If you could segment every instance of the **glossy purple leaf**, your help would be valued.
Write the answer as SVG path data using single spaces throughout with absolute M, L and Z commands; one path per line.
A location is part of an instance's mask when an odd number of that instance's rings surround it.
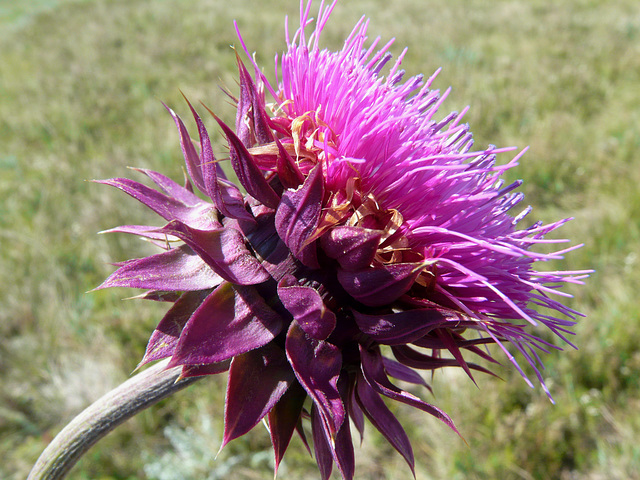
M 340 428 L 336 436 L 335 442 L 334 459 L 339 469 L 343 479 L 350 480 L 353 478 L 355 471 L 355 456 L 349 422 L 345 421 Z
M 460 367 L 462 367 L 465 372 L 477 387 L 477 384 L 472 374 L 469 366 L 465 360 L 460 349 L 457 345 L 450 333 L 445 329 L 436 329 L 435 332 L 438 337 L 443 343 L 446 348 L 454 357 Z
M 164 175 L 154 171 L 146 169 L 134 168 L 132 169 L 146 175 L 167 194 L 177 199 L 185 205 L 192 207 L 200 205 L 209 205 L 193 193 Z
M 352 310 L 356 322 L 361 331 L 379 343 L 389 345 L 410 343 L 421 338 L 430 331 L 442 325 L 460 318 L 458 313 L 442 309 L 417 309 L 385 314 L 377 314 L 373 315 L 365 314 Z
M 223 279 L 218 275 L 187 245 L 182 246 L 158 254 L 128 262 L 112 273 L 98 289 L 113 287 L 124 287 L 171 291 L 185 291 L 202 290 L 215 287 L 221 283 Z
M 303 409 L 302 414 L 296 427 L 296 431 L 306 449 L 310 456 L 312 455 L 311 449 L 307 440 L 305 432 L 303 427 L 302 420 L 306 413 L 306 418 L 309 418 L 309 414 Z M 305 394 L 306 396 L 306 391 Z
M 335 437 L 335 441 L 332 449 L 332 453 L 337 466 L 344 480 L 351 480 L 355 472 L 355 456 L 351 434 L 349 419 L 345 419 L 338 431 Z M 348 401 L 349 393 L 349 387 L 346 373 L 340 377 L 338 384 L 338 388 L 342 398 Z
M 379 245 L 382 234 L 380 230 L 374 230 L 350 226 L 339 226 L 333 228 L 320 238 L 320 243 L 323 250 L 329 257 L 337 260 L 343 270 L 348 271 L 358 271 L 363 270 L 370 266 L 374 258 Z
M 200 165 L 200 160 L 186 128 L 181 119 L 176 115 L 174 111 L 167 106 L 163 104 L 173 118 L 179 131 L 181 147 L 185 160 L 186 165 L 189 175 L 194 182 L 197 188 L 202 192 L 206 194 L 207 192 L 203 179 L 202 171 Z
M 360 435 L 360 442 L 362 443 L 364 436 L 365 423 L 364 418 L 364 414 L 362 410 L 357 401 L 356 397 L 355 386 L 352 384 L 347 405 L 349 417 L 353 422 Z
M 286 350 L 289 361 L 293 368 L 297 378 L 319 409 L 321 414 L 327 423 L 331 436 L 335 435 L 345 419 L 345 409 L 337 388 L 337 383 L 342 365 L 342 355 L 337 347 L 325 341 L 321 341 L 310 338 L 294 319 L 289 329 L 286 340 Z
M 276 161 L 276 168 L 278 173 L 278 177 L 283 185 L 286 189 L 297 189 L 304 181 L 304 176 L 291 156 L 278 138 L 274 136 L 274 141 L 278 148 L 279 154 Z
M 255 224 L 255 219 L 249 214 L 246 208 L 244 196 L 235 184 L 228 180 L 222 179 L 219 171 L 218 173 L 217 183 L 216 196 L 219 191 L 220 200 L 216 199 L 214 203 L 219 201 L 221 206 L 220 210 L 223 215 L 227 217 L 248 221 Z
M 315 234 L 320 218 L 324 193 L 324 179 L 321 164 L 317 164 L 311 171 L 302 186 L 295 190 L 285 190 L 275 216 L 275 223 L 278 234 L 295 256 L 304 264 L 312 268 L 319 268 L 315 242 L 308 244 L 308 240 Z
M 417 408 L 426 412 L 441 420 L 457 433 L 459 433 L 450 417 L 445 412 L 434 406 L 423 401 L 411 393 L 401 390 L 390 382 L 385 372 L 381 354 L 377 348 L 369 350 L 360 345 L 361 368 L 365 379 L 372 389 L 378 393 L 393 399 Z
M 277 292 L 280 299 L 285 308 L 292 314 L 304 332 L 312 338 L 319 340 L 324 340 L 329 336 L 336 326 L 336 317 L 334 313 L 325 306 L 323 301 L 318 292 L 311 287 L 298 285 L 294 277 L 290 275 L 285 277 L 279 282 Z
M 315 404 L 313 405 L 311 413 L 311 419 L 312 433 L 315 455 L 320 474 L 322 480 L 328 480 L 331 474 L 333 466 L 333 458 L 328 438 L 329 438 L 329 434 L 326 430 L 326 425 L 322 415 Z
M 420 374 L 414 370 L 394 360 L 384 357 L 383 358 L 383 362 L 386 373 L 390 376 L 402 381 L 409 383 L 421 385 L 432 391 L 431 387 L 427 384 Z
M 122 267 L 128 264 L 136 262 L 136 261 L 140 259 L 128 259 L 130 260 L 126 260 L 119 262 L 112 262 L 109 264 L 118 268 Z
M 394 264 L 374 267 L 354 272 L 339 269 L 337 277 L 344 289 L 355 299 L 368 306 L 380 306 L 390 304 L 409 290 L 422 270 L 423 265 L 419 263 L 398 263 Z
M 496 343 L 494 339 L 490 337 L 482 338 L 466 339 L 458 334 L 454 334 L 456 342 L 460 348 L 473 349 L 474 353 L 478 350 L 484 353 L 484 351 L 474 347 L 477 345 L 483 345 Z M 412 343 L 413 343 L 417 346 L 433 349 L 442 349 L 446 348 L 441 340 L 437 337 L 430 335 L 428 335 Z M 492 358 L 489 360 L 495 362 Z
M 283 319 L 269 307 L 261 296 L 251 287 L 224 283 L 211 293 L 189 319 L 182 332 L 170 365 L 191 365 L 217 363 L 260 347 L 272 341 L 283 328 Z
M 268 344 L 263 347 L 237 356 L 232 359 L 226 394 L 224 432 L 222 447 L 232 440 L 248 432 L 273 408 L 295 379 L 295 375 L 289 365 L 284 351 L 279 346 Z
M 215 217 L 215 207 L 204 202 L 196 207 L 188 206 L 172 196 L 166 195 L 138 182 L 124 178 L 116 178 L 112 179 L 95 181 L 99 183 L 113 186 L 123 191 L 147 206 L 152 210 L 168 221 L 177 220 L 194 228 L 216 228 L 219 224 Z
M 229 144 L 231 164 L 239 180 L 246 190 L 248 194 L 265 205 L 271 208 L 277 208 L 280 199 L 265 178 L 262 172 L 256 164 L 253 158 L 241 141 L 226 124 L 219 119 L 218 117 L 214 116 L 227 138 Z
M 204 184 L 206 189 L 205 193 L 209 196 L 218 210 L 226 217 L 253 221 L 253 218 L 246 209 L 242 195 L 238 188 L 230 182 L 224 180 L 224 175 L 213 153 L 209 135 L 200 117 L 192 106 L 188 100 L 186 101 L 196 122 L 199 134 L 200 142 L 201 158 L 200 163 Z
M 165 302 L 174 303 L 178 300 L 181 295 L 180 292 L 167 291 L 157 290 L 150 290 L 140 294 L 128 298 L 131 299 L 139 299 L 155 301 L 160 302 Z
M 495 340 L 491 338 L 483 338 L 468 340 L 463 340 L 463 337 L 460 335 L 453 335 L 455 339 L 456 343 L 460 348 L 464 348 L 467 350 L 492 363 L 497 364 L 501 363 L 494 358 L 493 358 L 488 350 L 482 349 L 474 345 L 491 343 L 495 343 Z M 417 346 L 421 346 L 419 345 L 416 343 Z
M 397 346 L 392 346 L 392 352 L 396 359 L 401 363 L 409 367 L 424 370 L 433 370 L 446 367 L 456 367 L 460 366 L 456 359 L 436 357 L 423 354 L 405 345 L 399 345 Z M 467 363 L 468 368 L 494 376 L 496 375 L 489 370 L 473 363 Z
M 211 364 L 195 365 L 184 365 L 181 372 L 180 377 L 183 378 L 212 375 L 222 373 L 228 371 L 232 360 L 226 360 L 221 362 Z
M 235 127 L 236 134 L 240 140 L 247 148 L 251 148 L 255 143 L 255 137 L 252 130 L 252 102 L 251 87 L 240 79 L 240 88 L 239 97 L 237 100 L 237 105 Z M 241 61 L 237 56 L 239 68 L 240 68 Z M 251 86 L 253 86 L 253 82 L 251 79 Z
M 226 280 L 235 284 L 248 285 L 261 283 L 271 278 L 268 272 L 263 268 L 258 260 L 247 249 L 243 235 L 238 230 L 231 228 L 224 228 L 208 230 L 199 230 L 188 226 L 180 222 L 171 222 L 158 231 L 165 232 L 180 238 L 188 245 L 219 275 Z
M 165 315 L 156 328 L 151 336 L 147 346 L 145 354 L 138 367 L 153 361 L 172 356 L 178 343 L 179 338 L 185 325 L 196 310 L 210 293 L 209 289 L 199 291 L 183 293 Z
M 117 227 L 101 231 L 100 234 L 111 233 L 124 233 L 131 234 L 148 239 L 155 245 L 166 250 L 171 248 L 170 242 L 174 242 L 178 240 L 177 238 L 167 234 L 157 232 L 158 226 L 132 225 L 124 225 Z
M 187 190 L 192 193 L 195 193 L 194 190 L 191 180 L 189 177 L 187 172 L 183 170 L 183 178 L 184 176 L 183 183 L 184 181 L 183 187 Z
M 403 457 L 411 469 L 415 478 L 415 465 L 412 447 L 409 439 L 400 423 L 386 405 L 380 396 L 369 384 L 360 373 L 356 382 L 356 397 L 364 413 L 370 421 L 375 427 Z
M 253 249 L 261 260 L 262 265 L 277 282 L 285 275 L 296 270 L 299 266 L 299 262 L 292 256 L 290 251 L 278 235 L 273 224 L 273 213 L 272 210 L 270 216 L 264 224 L 261 220 L 257 229 L 246 234 L 250 242 Z
M 239 70 L 240 88 L 240 96 L 236 120 L 236 131 L 243 144 L 249 148 L 253 145 L 253 138 L 254 134 L 258 144 L 266 144 L 272 141 L 273 136 L 269 127 L 266 121 L 266 112 L 264 112 L 264 102 L 244 64 L 236 53 L 236 56 Z
M 300 386 L 298 382 L 293 382 L 284 394 L 276 404 L 269 412 L 268 417 L 269 429 L 275 457 L 275 470 L 274 475 L 276 475 L 280 463 L 287 449 L 293 434 L 300 421 L 304 402 L 307 397 L 305 390 Z

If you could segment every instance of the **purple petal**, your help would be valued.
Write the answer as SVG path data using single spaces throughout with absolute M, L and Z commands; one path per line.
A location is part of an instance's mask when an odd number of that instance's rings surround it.
M 204 291 L 188 292 L 184 293 L 174 304 L 165 315 L 154 331 L 147 345 L 145 354 L 138 367 L 153 361 L 172 356 L 174 352 L 183 329 L 189 319 L 210 293 L 209 289 Z
M 351 480 L 355 472 L 355 457 L 350 428 L 350 422 L 347 420 L 342 423 L 335 438 L 335 443 L 332 451 L 335 461 L 344 480 Z M 347 375 L 342 375 L 339 381 L 338 385 L 342 398 L 348 398 L 348 387 Z
M 256 164 L 253 158 L 241 141 L 226 124 L 214 116 L 218 122 L 229 142 L 231 164 L 239 180 L 246 190 L 248 194 L 265 205 L 271 208 L 277 208 L 280 198 L 268 183 L 263 174 Z
M 200 205 L 209 205 L 196 195 L 167 177 L 157 172 L 146 169 L 134 168 L 132 169 L 146 175 L 167 194 L 175 198 L 184 204 L 184 205 L 192 207 Z
M 251 287 L 223 283 L 209 295 L 191 317 L 183 330 L 169 366 L 207 364 L 220 362 L 260 347 L 273 340 L 283 327 L 283 320 L 265 302 L 259 294 Z
M 365 269 L 370 266 L 374 258 L 379 245 L 382 233 L 381 231 L 349 226 L 339 226 L 332 229 L 320 239 L 321 246 L 324 251 L 329 257 L 337 260 L 342 268 L 347 271 L 357 271 Z
M 414 384 L 423 385 L 431 391 L 431 387 L 427 384 L 419 373 L 412 369 L 394 360 L 384 357 L 383 358 L 383 362 L 386 373 L 392 377 L 405 382 Z
M 261 260 L 262 265 L 276 281 L 279 281 L 282 277 L 299 268 L 299 262 L 292 256 L 290 251 L 277 234 L 273 220 L 273 211 L 269 209 L 269 213 L 255 215 L 258 221 L 258 226 L 254 230 L 242 229 L 245 233 L 253 249 Z M 256 208 L 252 213 L 256 214 Z
M 356 397 L 364 413 L 370 421 L 376 428 L 403 457 L 410 467 L 415 477 L 415 465 L 412 447 L 409 439 L 400 423 L 384 403 L 380 396 L 367 382 L 360 373 L 356 383 Z
M 289 275 L 281 280 L 278 285 L 278 296 L 287 310 L 291 313 L 305 333 L 312 338 L 319 340 L 324 340 L 329 336 L 336 326 L 336 316 L 332 311 L 326 308 L 322 299 L 317 291 L 310 287 L 297 285 L 297 282 L 294 277 Z
M 95 181 L 99 183 L 114 186 L 141 202 L 165 219 L 169 221 L 178 220 L 195 228 L 209 228 L 219 226 L 219 222 L 215 218 L 215 207 L 204 202 L 196 207 L 187 206 L 176 198 L 161 193 L 136 181 L 124 178 L 114 178 L 114 179 Z
M 299 169 L 297 165 L 289 153 L 284 147 L 278 138 L 274 136 L 274 140 L 279 150 L 279 155 L 277 156 L 276 165 L 278 177 L 282 184 L 287 189 L 297 189 L 304 181 L 304 176 Z
M 165 232 L 180 238 L 188 245 L 219 275 L 226 280 L 235 284 L 248 285 L 261 283 L 271 278 L 268 272 L 262 267 L 260 263 L 249 251 L 246 247 L 244 237 L 238 230 L 231 228 L 223 228 L 211 230 L 199 230 L 188 226 L 183 223 L 173 221 L 158 231 Z
M 217 196 L 215 202 L 219 202 L 221 212 L 224 216 L 241 220 L 246 220 L 255 223 L 255 219 L 249 214 L 245 206 L 245 201 L 243 195 L 236 185 L 229 181 L 222 178 L 218 171 L 218 176 L 216 186 L 213 192 L 220 197 L 219 200 Z
M 217 209 L 226 217 L 253 221 L 253 218 L 246 209 L 244 204 L 244 200 L 240 191 L 230 182 L 218 179 L 222 171 L 215 158 L 208 133 L 200 117 L 190 103 L 187 102 L 198 127 L 201 150 L 201 167 L 206 193 L 212 200 Z
M 132 225 L 124 225 L 99 232 L 100 234 L 111 233 L 126 233 L 149 239 L 155 245 L 166 250 L 170 249 L 169 242 L 178 240 L 174 237 L 163 233 L 157 233 L 158 226 Z
M 328 434 L 325 430 L 326 426 L 321 414 L 314 403 L 311 413 L 312 432 L 316 462 L 318 466 L 322 480 L 329 480 L 333 466 L 333 459 L 328 438 Z
M 303 426 L 302 421 L 303 415 L 306 415 L 307 419 L 309 416 L 303 408 L 302 414 L 296 426 L 296 431 L 306 449 L 310 456 L 311 455 L 312 455 L 311 449 L 307 440 L 305 432 Z M 305 394 L 306 396 L 306 391 Z
M 221 362 L 211 364 L 195 365 L 184 365 L 181 372 L 180 377 L 183 378 L 212 375 L 222 373 L 228 371 L 232 360 L 226 360 Z
M 248 148 L 250 148 L 255 144 L 255 140 L 251 124 L 252 117 L 251 113 L 252 105 L 252 97 L 249 85 L 242 81 L 242 77 L 240 77 L 240 92 L 237 105 L 235 128 L 236 133 L 241 142 Z M 238 57 L 238 62 L 239 70 L 241 62 Z M 251 79 L 251 87 L 253 83 Z
M 237 356 L 232 360 L 230 370 L 226 395 L 223 446 L 232 440 L 243 435 L 252 429 L 274 406 L 281 398 L 291 383 L 295 381 L 295 376 L 288 363 L 284 352 L 279 346 L 268 344 L 263 347 Z
M 304 264 L 312 268 L 319 268 L 315 243 L 307 244 L 308 240 L 315 234 L 321 214 L 324 191 L 324 181 L 321 164 L 317 164 L 311 171 L 302 186 L 295 190 L 285 190 L 275 216 L 275 223 L 278 234 L 296 257 Z
M 349 414 L 349 418 L 352 420 L 360 435 L 360 440 L 362 444 L 364 434 L 365 425 L 364 418 L 364 414 L 357 401 L 356 398 L 355 388 L 352 387 L 347 404 Z
M 418 309 L 386 314 L 369 315 L 352 310 L 356 322 L 360 330 L 379 343 L 389 345 L 410 343 L 421 338 L 433 329 L 460 318 L 460 314 L 443 309 Z
M 389 265 L 374 267 L 354 272 L 339 269 L 337 277 L 344 289 L 355 299 L 368 306 L 382 306 L 393 302 L 409 290 L 422 270 L 423 263 L 397 263 Z
M 239 69 L 240 87 L 240 96 L 236 119 L 236 131 L 243 144 L 249 148 L 253 146 L 252 135 L 254 133 L 258 144 L 265 144 L 271 142 L 273 137 L 265 119 L 266 115 L 262 101 L 251 76 L 237 54 L 236 54 Z
M 355 471 L 355 456 L 349 422 L 345 421 L 338 432 L 335 441 L 335 450 L 334 459 L 339 469 L 343 479 L 350 480 L 353 478 Z
M 297 382 L 293 382 L 278 402 L 269 412 L 268 417 L 270 434 L 275 456 L 275 470 L 274 475 L 276 474 L 280 463 L 286 451 L 292 436 L 300 420 L 304 402 L 307 397 L 305 390 Z
M 332 436 L 334 437 L 345 418 L 345 409 L 337 388 L 337 383 L 342 364 L 342 356 L 339 349 L 326 341 L 321 341 L 310 338 L 294 320 L 289 329 L 286 340 L 286 350 L 289 361 L 293 368 L 297 378 L 319 409 L 329 428 Z
M 450 417 L 445 413 L 436 407 L 423 401 L 417 397 L 408 392 L 401 390 L 391 383 L 385 373 L 382 358 L 378 349 L 369 350 L 360 345 L 360 350 L 361 366 L 364 377 L 373 390 L 390 398 L 420 409 L 434 416 L 442 421 L 457 433 L 459 433 Z
M 140 288 L 153 290 L 176 291 L 189 291 L 209 289 L 219 285 L 223 279 L 219 276 L 197 255 L 186 244 L 182 246 L 154 255 L 126 263 L 108 277 L 98 288 L 121 287 Z
M 185 126 L 181 119 L 176 115 L 174 111 L 167 106 L 163 104 L 174 119 L 180 135 L 180 142 L 186 165 L 189 175 L 194 182 L 197 188 L 203 193 L 207 193 L 204 183 L 202 173 L 200 166 L 200 160 Z
M 171 291 L 154 290 L 150 290 L 144 293 L 128 298 L 135 299 L 139 299 L 155 301 L 160 302 L 167 302 L 174 303 L 178 300 L 182 293 Z
M 463 368 L 463 369 L 474 383 L 477 387 L 477 384 L 474 379 L 469 366 L 465 360 L 460 349 L 447 329 L 436 329 L 435 332 L 449 352 L 453 355 L 459 366 Z
M 466 348 L 476 353 L 479 351 L 483 353 L 485 352 L 478 348 L 474 346 L 476 345 L 492 344 L 496 342 L 492 337 L 469 339 L 470 340 L 464 339 L 461 335 L 457 334 L 455 335 L 457 344 L 462 348 Z M 446 348 L 439 338 L 428 335 L 414 342 L 410 342 L 418 346 L 433 349 L 441 349 Z M 487 360 L 497 362 L 492 358 L 487 356 Z
M 433 370 L 445 367 L 458 367 L 460 365 L 456 359 L 438 357 L 425 355 L 405 345 L 392 346 L 392 351 L 397 360 L 401 363 L 409 367 L 426 370 Z M 467 363 L 468 368 L 494 376 L 496 376 L 493 372 L 481 366 L 471 363 Z

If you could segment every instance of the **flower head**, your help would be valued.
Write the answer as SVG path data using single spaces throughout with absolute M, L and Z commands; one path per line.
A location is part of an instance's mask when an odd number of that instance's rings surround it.
M 174 302 L 151 337 L 142 364 L 169 357 L 171 366 L 181 366 L 183 377 L 229 372 L 223 445 L 267 419 L 278 466 L 295 431 L 305 440 L 305 424 L 309 422 L 321 478 L 328 478 L 335 462 L 344 479 L 353 477 L 354 457 L 349 418 L 362 435 L 366 416 L 413 468 L 414 460 L 409 438 L 382 398 L 393 399 L 433 414 L 455 430 L 452 420 L 443 411 L 393 384 L 391 378 L 428 387 L 418 371 L 458 366 L 472 378 L 472 371 L 489 371 L 466 360 L 470 354 L 495 363 L 482 344 L 497 343 L 525 376 L 503 344 L 512 343 L 540 380 L 538 351 L 556 347 L 529 332 L 534 327 L 546 327 L 564 339 L 578 314 L 555 299 L 564 283 L 579 283 L 587 272 L 541 272 L 534 269 L 535 263 L 559 257 L 571 248 L 552 253 L 535 253 L 532 246 L 557 242 L 543 237 L 566 221 L 517 229 L 528 208 L 514 218 L 510 213 L 523 197 L 515 191 L 521 182 L 505 186 L 499 177 L 516 163 L 523 152 L 505 165 L 496 164 L 496 155 L 512 149 L 473 150 L 472 134 L 462 120 L 465 111 L 437 119 L 437 112 L 447 95 L 431 89 L 435 75 L 425 81 L 420 75 L 405 80 L 400 66 L 404 52 L 391 64 L 390 43 L 378 48 L 379 38 L 367 45 L 367 21 L 360 20 L 339 52 L 320 49 L 320 35 L 335 4 L 321 6 L 313 33 L 307 38 L 304 29 L 311 24 L 310 3 L 301 5 L 300 26 L 291 38 L 287 30 L 287 50 L 277 62 L 275 81 L 272 85 L 255 65 L 255 76 L 238 60 L 240 83 L 235 130 L 214 116 L 228 141 L 230 162 L 246 194 L 227 179 L 214 154 L 204 122 L 189 103 L 199 134 L 194 143 L 181 119 L 172 111 L 190 179 L 182 186 L 156 172 L 141 169 L 161 190 L 124 178 L 103 181 L 138 199 L 169 222 L 162 227 L 131 225 L 113 229 L 147 238 L 164 250 L 156 255 L 123 263 L 101 287 L 123 286 L 146 289 L 145 298 Z M 267 105 L 266 91 L 274 102 Z

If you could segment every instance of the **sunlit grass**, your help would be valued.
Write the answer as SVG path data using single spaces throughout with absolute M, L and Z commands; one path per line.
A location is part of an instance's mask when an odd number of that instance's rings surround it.
M 545 355 L 545 374 L 557 405 L 551 405 L 541 389 L 531 390 L 507 367 L 496 371 L 505 381 L 480 376 L 478 389 L 458 372 L 443 372 L 434 377 L 435 402 L 453 416 L 469 446 L 441 424 L 421 413 L 395 408 L 415 443 L 418 478 L 617 479 L 637 478 L 640 470 L 639 378 L 640 198 L 640 5 L 635 1 L 420 1 L 359 0 L 340 3 L 325 32 L 326 45 L 336 48 L 363 12 L 372 18 L 370 33 L 397 38 L 394 53 L 409 45 L 405 66 L 409 74 L 430 73 L 443 66 L 435 88 L 454 88 L 444 107 L 455 110 L 471 105 L 467 118 L 478 145 L 531 147 L 509 179 L 522 178 L 533 217 L 549 221 L 569 216 L 576 217 L 558 233 L 586 245 L 552 268 L 597 269 L 585 287 L 573 288 L 573 307 L 589 315 L 576 326 L 578 349 Z M 1 1 L 0 6 L 0 328 L 0 479 L 22 479 L 48 441 L 76 412 L 127 377 L 141 357 L 148 335 L 166 308 L 160 304 L 120 300 L 132 294 L 125 290 L 91 292 L 113 269 L 107 264 L 151 252 L 148 246 L 130 237 L 95 233 L 125 223 L 159 224 L 157 219 L 126 196 L 86 180 L 131 175 L 126 166 L 153 168 L 180 180 L 182 159 L 174 126 L 161 101 L 185 114 L 180 89 L 195 102 L 202 101 L 228 121 L 235 113 L 218 86 L 236 90 L 233 19 L 237 19 L 244 38 L 269 76 L 274 53 L 283 49 L 282 23 L 285 12 L 295 20 L 298 2 L 279 0 L 259 8 L 255 2 L 153 0 Z M 139 416 L 96 446 L 69 478 L 188 478 L 157 473 L 159 465 L 179 463 L 177 455 L 187 449 L 194 480 L 205 469 L 242 478 L 272 478 L 271 465 L 259 455 L 269 446 L 268 436 L 259 429 L 229 445 L 214 463 L 201 449 L 216 453 L 220 439 L 224 378 L 205 380 Z M 411 478 L 401 459 L 370 427 L 358 457 L 358 478 Z M 283 478 L 318 478 L 302 444 L 295 439 L 282 470 Z

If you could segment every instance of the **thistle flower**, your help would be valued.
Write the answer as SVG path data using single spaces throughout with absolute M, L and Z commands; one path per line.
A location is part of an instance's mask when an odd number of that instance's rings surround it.
M 228 142 L 230 164 L 246 194 L 226 178 L 199 113 L 189 104 L 198 132 L 198 141 L 192 141 L 182 120 L 169 108 L 178 130 L 189 177 L 183 187 L 160 173 L 141 169 L 161 190 L 122 177 L 101 182 L 116 187 L 148 206 L 168 222 L 162 227 L 128 225 L 109 230 L 144 236 L 164 251 L 153 256 L 124 262 L 100 287 L 123 286 L 148 290 L 141 297 L 174 303 L 151 336 L 142 364 L 169 357 L 171 367 L 181 366 L 183 378 L 228 372 L 223 446 L 266 419 L 274 447 L 276 471 L 295 431 L 308 446 L 305 431 L 309 426 L 321 478 L 329 478 L 334 462 L 345 479 L 354 477 L 354 454 L 350 421 L 362 436 L 366 417 L 414 469 L 414 459 L 409 438 L 382 399 L 390 399 L 419 408 L 457 430 L 447 413 L 395 385 L 391 378 L 429 388 L 417 370 L 433 371 L 446 366 L 461 367 L 473 380 L 472 371 L 491 372 L 466 360 L 470 354 L 497 363 L 485 345 L 497 343 L 530 384 L 523 370 L 504 345 L 510 342 L 543 384 L 538 353 L 556 347 L 530 332 L 545 326 L 566 342 L 577 313 L 552 296 L 569 297 L 559 289 L 566 283 L 580 283 L 587 271 L 535 271 L 534 263 L 558 258 L 576 246 L 552 253 L 536 253 L 533 246 L 566 241 L 543 239 L 567 220 L 517 229 L 528 208 L 513 218 L 510 213 L 524 196 L 515 192 L 521 182 L 505 186 L 499 176 L 516 165 L 523 151 L 505 165 L 496 164 L 496 155 L 513 149 L 492 147 L 475 151 L 468 125 L 461 123 L 465 111 L 435 118 L 447 94 L 430 89 L 436 74 L 425 81 L 420 75 L 404 80 L 400 67 L 405 51 L 394 64 L 388 51 L 392 41 L 379 48 L 380 38 L 367 45 L 367 20 L 361 18 L 339 52 L 320 49 L 320 36 L 335 4 L 321 5 L 313 33 L 307 38 L 311 3 L 301 3 L 300 26 L 291 37 L 286 30 L 287 51 L 276 62 L 275 83 L 270 83 L 256 64 L 253 76 L 238 57 L 240 91 L 234 130 L 213 114 Z

